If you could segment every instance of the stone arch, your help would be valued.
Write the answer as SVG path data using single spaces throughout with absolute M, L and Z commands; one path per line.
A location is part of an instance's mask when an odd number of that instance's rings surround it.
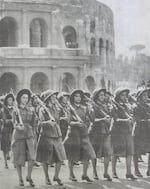
M 96 25 L 95 20 L 91 20 L 90 23 L 90 33 L 95 33 Z
M 92 76 L 88 76 L 85 78 L 85 82 L 87 87 L 90 92 L 93 92 L 96 87 L 96 83 L 95 80 Z
M 96 52 L 96 41 L 94 37 L 92 37 L 90 41 L 90 51 L 91 55 L 94 55 Z
M 11 87 L 12 88 L 15 94 L 16 94 L 16 93 L 18 89 L 18 78 L 15 74 L 10 72 L 7 72 L 3 74 L 0 78 L 0 94 L 3 95 L 1 94 L 5 94 L 9 92 L 10 92 Z
M 63 74 L 61 81 L 61 84 L 62 88 L 61 86 L 62 91 L 69 92 L 73 91 L 76 87 L 76 81 L 74 75 L 71 73 L 67 72 Z
M 64 39 L 66 47 L 69 48 L 78 48 L 77 38 L 77 34 L 75 29 L 71 26 L 65 26 L 63 29 L 63 33 L 62 31 Z
M 46 47 L 48 44 L 48 28 L 47 24 L 44 19 L 38 18 L 36 18 L 32 20 L 30 24 L 30 47 Z
M 46 74 L 42 72 L 37 72 L 33 74 L 31 78 L 30 86 L 31 90 L 35 93 L 40 93 L 48 89 L 48 85 L 49 81 L 48 83 L 48 78 Z
M 17 46 L 18 42 L 18 27 L 17 23 L 15 19 L 11 17 L 4 17 L 0 22 L 0 47 L 13 47 Z

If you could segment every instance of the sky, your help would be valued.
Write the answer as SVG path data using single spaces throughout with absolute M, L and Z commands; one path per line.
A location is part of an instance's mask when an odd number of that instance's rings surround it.
M 143 51 L 144 54 L 150 55 L 150 0 L 97 0 L 107 5 L 112 9 L 114 13 L 115 31 L 115 39 L 116 51 L 116 55 L 117 57 L 120 53 L 126 56 L 130 56 L 133 52 L 132 53 L 129 49 L 132 45 L 141 44 L 145 45 L 146 47 Z

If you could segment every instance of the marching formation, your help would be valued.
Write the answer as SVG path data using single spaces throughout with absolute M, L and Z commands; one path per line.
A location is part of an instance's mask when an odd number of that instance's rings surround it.
M 91 183 L 95 180 L 99 180 L 97 169 L 97 159 L 104 157 L 104 169 L 103 176 L 108 181 L 113 181 L 113 178 L 118 179 L 117 170 L 117 161 L 118 157 L 125 157 L 126 161 L 126 179 L 134 180 L 138 177 L 143 177 L 138 166 L 138 160 L 139 156 L 150 152 L 150 89 L 141 89 L 135 94 L 131 95 L 129 90 L 118 88 L 113 96 L 110 92 L 105 89 L 96 89 L 92 94 L 79 90 L 75 90 L 70 94 L 63 92 L 58 92 L 51 90 L 47 90 L 40 95 L 34 93 L 28 89 L 21 89 L 15 97 L 12 91 L 3 98 L 1 98 L 0 109 L 0 132 L 1 150 L 3 151 L 5 167 L 8 168 L 9 151 L 12 151 L 14 165 L 18 174 L 19 182 L 19 186 L 24 186 L 24 182 L 22 173 L 22 169 L 28 161 L 26 181 L 34 188 L 35 184 L 32 179 L 32 172 L 35 161 L 42 164 L 45 177 L 45 185 L 52 185 L 49 175 L 49 167 L 55 164 L 55 170 L 53 180 L 59 185 L 63 185 L 63 182 L 60 178 L 61 166 L 64 160 L 68 160 L 68 164 L 69 172 L 68 179 L 74 182 L 78 182 L 74 170 L 74 166 L 78 161 L 82 162 L 83 170 L 81 176 L 81 180 Z M 88 166 L 91 159 L 93 175 L 88 175 Z M 150 177 L 150 154 L 149 156 L 146 175 Z M 132 159 L 134 163 L 134 174 L 132 173 L 131 168 Z M 109 173 L 110 162 L 112 165 L 112 174 Z

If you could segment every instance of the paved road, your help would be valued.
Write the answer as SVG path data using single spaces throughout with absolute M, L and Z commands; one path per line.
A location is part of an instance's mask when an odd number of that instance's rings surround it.
M 76 175 L 79 182 L 75 183 L 68 181 L 68 167 L 66 166 L 62 166 L 60 177 L 64 182 L 64 186 L 62 187 L 58 186 L 53 183 L 53 186 L 45 186 L 45 184 L 42 167 L 38 168 L 34 168 L 33 175 L 33 179 L 36 185 L 35 189 L 49 189 L 47 188 L 56 189 L 62 188 L 67 189 L 118 189 L 150 189 L 150 178 L 145 177 L 146 171 L 146 163 L 141 163 L 140 166 L 142 174 L 143 172 L 144 178 L 138 180 L 133 182 L 134 181 L 127 181 L 125 178 L 125 168 L 124 159 L 121 159 L 122 163 L 118 163 L 118 174 L 120 178 L 119 180 L 115 179 L 114 178 L 113 182 L 108 182 L 103 179 L 103 163 L 98 162 L 98 171 L 100 179 L 99 181 L 96 181 L 92 184 L 82 183 L 81 178 L 82 170 L 82 166 L 76 167 L 75 170 Z M 28 186 L 28 183 L 25 183 L 25 187 L 19 187 L 18 184 L 17 174 L 12 163 L 10 161 L 9 164 L 9 168 L 8 170 L 4 168 L 4 165 L 2 156 L 0 154 L 0 189 L 17 189 L 22 188 L 28 189 L 32 188 Z M 50 178 L 52 178 L 54 173 L 54 168 L 50 168 L 49 172 L 50 174 Z M 91 178 L 92 176 L 92 169 L 90 164 L 88 174 Z M 25 180 L 26 172 L 26 168 L 23 169 L 24 180 Z M 144 158 L 145 162 L 146 162 L 146 158 Z M 111 169 L 110 167 L 110 171 L 111 173 Z

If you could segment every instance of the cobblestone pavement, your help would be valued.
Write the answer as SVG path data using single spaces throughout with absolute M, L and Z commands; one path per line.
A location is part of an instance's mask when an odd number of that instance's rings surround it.
M 62 166 L 60 177 L 64 183 L 64 187 L 56 186 L 54 182 L 52 186 L 45 186 L 44 174 L 43 173 L 42 167 L 36 168 L 34 168 L 32 177 L 36 185 L 35 189 L 49 189 L 47 188 L 56 189 L 62 188 L 67 189 L 110 189 L 150 189 L 150 178 L 146 177 L 147 158 L 145 156 L 144 159 L 144 163 L 140 163 L 140 168 L 142 173 L 144 177 L 139 179 L 136 180 L 138 181 L 127 181 L 125 178 L 125 166 L 124 159 L 121 159 L 121 163 L 118 162 L 117 167 L 117 171 L 120 178 L 119 180 L 115 179 L 111 182 L 105 181 L 103 178 L 103 165 L 104 164 L 99 161 L 98 166 L 98 171 L 100 179 L 99 181 L 94 181 L 94 183 L 92 184 L 83 183 L 81 180 L 82 169 L 82 165 L 78 166 L 80 167 L 75 167 L 75 173 L 78 180 L 78 182 L 72 182 L 68 180 L 68 165 Z M 18 182 L 17 173 L 11 161 L 9 161 L 9 169 L 5 169 L 3 159 L 1 155 L 0 156 L 0 189 L 17 189 L 21 188 L 30 189 L 29 184 L 24 181 L 25 182 L 25 186 L 24 187 L 20 187 L 18 186 Z M 91 163 L 89 166 L 88 174 L 91 179 L 93 177 L 92 172 Z M 49 171 L 51 180 L 52 180 L 54 172 L 54 168 L 50 168 Z M 26 173 L 26 166 L 23 170 L 24 179 L 25 181 Z M 111 167 L 110 169 L 110 174 L 111 172 Z

